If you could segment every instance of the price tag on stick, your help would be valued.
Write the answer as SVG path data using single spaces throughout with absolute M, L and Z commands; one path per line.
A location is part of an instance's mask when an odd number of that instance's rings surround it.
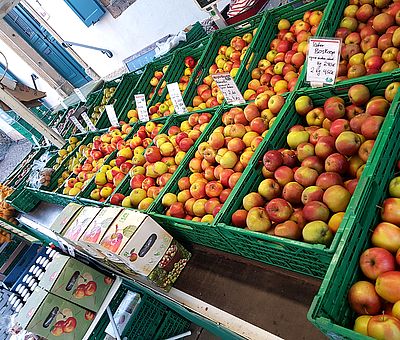
M 120 126 L 119 122 L 114 109 L 113 105 L 106 105 L 105 107 L 107 115 L 112 126 L 116 126 L 116 127 Z
M 74 91 L 77 95 L 79 99 L 83 102 L 86 102 L 86 98 L 85 97 L 79 88 L 75 88 Z
M 212 75 L 212 77 L 223 94 L 228 104 L 241 104 L 245 103 L 245 101 L 238 88 L 236 84 L 232 78 L 229 73 L 219 73 L 221 74 L 216 74 Z
M 88 117 L 86 112 L 83 112 L 81 115 L 81 116 L 87 125 L 90 131 L 95 131 L 97 130 L 93 123 L 92 122 L 89 117 Z
M 333 38 L 309 38 L 308 43 L 307 66 L 306 79 L 313 87 L 323 84 L 327 84 L 331 85 L 334 84 L 338 69 L 341 44 L 341 40 Z
M 145 122 L 149 121 L 149 115 L 148 115 L 146 103 L 145 96 L 144 94 L 139 94 L 134 96 L 135 101 L 136 105 L 136 108 L 138 112 L 139 120 L 143 122 Z
M 178 85 L 178 83 L 170 83 L 172 84 L 167 84 L 167 88 L 170 95 L 171 100 L 174 107 L 175 112 L 178 114 L 184 114 L 188 112 L 182 97 L 182 95 Z
M 84 133 L 87 132 L 85 128 L 83 126 L 77 119 L 75 116 L 71 116 L 70 119 L 75 126 L 80 130 L 80 132 Z

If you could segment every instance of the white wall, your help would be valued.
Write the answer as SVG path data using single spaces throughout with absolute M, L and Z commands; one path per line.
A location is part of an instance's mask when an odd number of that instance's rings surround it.
M 207 17 L 207 13 L 200 10 L 193 0 L 138 0 L 122 13 L 116 20 L 107 12 L 95 25 L 88 27 L 79 19 L 63 0 L 40 0 L 42 7 L 50 16 L 48 22 L 63 39 L 109 49 L 115 54 L 111 59 L 99 52 L 74 46 L 75 51 L 102 77 L 123 66 L 123 60 L 168 34 L 175 34 L 189 25 Z M 220 8 L 229 1 L 225 0 L 221 2 Z

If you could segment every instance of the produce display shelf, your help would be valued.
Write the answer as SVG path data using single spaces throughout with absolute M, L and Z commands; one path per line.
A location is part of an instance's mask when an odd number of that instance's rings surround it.
M 139 94 L 145 94 L 146 102 L 150 99 L 149 97 L 152 87 L 150 81 L 154 76 L 154 71 L 162 71 L 163 67 L 170 64 L 173 58 L 173 54 L 169 54 L 160 58 L 146 65 L 144 72 L 140 76 L 135 88 L 128 95 L 124 105 L 119 112 L 115 111 L 120 122 L 121 121 L 127 121 L 127 114 L 129 110 L 134 109 L 136 106 L 134 98 L 134 95 Z M 155 89 L 154 93 L 158 93 L 157 92 L 164 80 L 166 74 L 160 79 L 158 84 Z
M 163 79 L 165 80 L 167 84 L 179 82 L 180 78 L 184 75 L 184 71 L 186 67 L 184 61 L 187 56 L 192 56 L 195 60 L 199 61 L 205 52 L 205 47 L 208 41 L 207 37 L 203 39 L 187 46 L 179 49 L 174 52 L 173 57 Z M 164 102 L 169 90 L 165 87 L 160 96 L 156 92 L 150 100 L 148 107 L 154 106 L 157 102 Z M 194 70 L 191 76 L 195 76 Z
M 158 134 L 159 135 L 163 134 L 167 134 L 170 127 L 176 125 L 174 126 L 179 126 L 182 122 L 187 120 L 192 113 L 188 113 L 180 115 L 176 114 L 166 117 L 155 120 L 153 121 L 160 121 L 165 122 Z M 115 190 L 113 194 L 117 193 L 121 193 L 125 196 L 128 196 L 131 190 L 130 185 L 130 179 L 131 179 L 129 175 L 127 175 Z M 182 162 L 186 164 L 185 161 L 186 157 L 188 157 L 188 154 L 193 154 L 189 151 L 196 149 L 194 144 L 188 151 L 185 156 Z M 208 112 L 213 115 L 217 114 L 216 113 L 216 109 L 208 109 Z M 105 202 L 106 205 L 111 204 L 110 200 L 112 196 L 110 196 Z M 160 191 L 159 196 L 162 196 L 164 192 L 164 188 Z M 153 141 L 149 146 L 150 148 L 154 143 Z M 178 165 L 178 167 L 176 171 L 180 170 Z M 149 207 L 148 211 L 151 208 Z
M 214 62 L 220 46 L 224 45 L 229 46 L 232 38 L 236 36 L 241 36 L 248 32 L 252 33 L 255 28 L 263 26 L 263 22 L 265 19 L 265 13 L 260 13 L 255 16 L 214 32 L 210 37 L 207 44 L 204 49 L 204 52 L 193 73 L 195 76 L 191 78 L 188 84 L 187 89 L 184 93 L 183 99 L 187 107 L 191 107 L 194 96 L 195 97 L 198 86 L 203 83 L 204 78 L 209 75 L 209 69 Z M 249 46 L 249 51 L 260 33 L 259 34 L 258 30 Z M 246 62 L 242 61 L 238 73 L 239 75 L 241 69 L 246 67 Z M 235 82 L 239 82 L 238 77 L 236 77 Z
M 229 243 L 235 245 L 235 252 L 239 255 L 292 271 L 311 276 L 319 279 L 323 278 L 339 244 L 345 228 L 351 228 L 350 224 L 343 222 L 336 233 L 334 239 L 329 247 L 319 244 L 312 244 L 252 231 L 231 226 L 231 216 L 236 210 L 241 209 L 243 197 L 253 191 L 257 191 L 258 185 L 264 178 L 261 173 L 263 155 L 269 150 L 275 150 L 286 146 L 286 137 L 290 127 L 305 122 L 305 118 L 295 112 L 294 101 L 302 95 L 306 95 L 312 98 L 315 107 L 323 106 L 326 99 L 333 96 L 339 96 L 348 104 L 348 89 L 359 82 L 355 81 L 348 81 L 332 86 L 321 89 L 310 89 L 297 91 L 290 96 L 290 105 L 286 106 L 286 110 L 280 114 L 269 132 L 256 151 L 249 165 L 244 172 L 231 194 L 214 221 L 218 226 L 217 230 Z M 368 185 L 367 176 L 363 174 L 347 208 L 344 221 L 348 220 L 359 206 L 364 204 L 362 197 L 363 189 Z M 372 95 L 383 95 L 386 87 L 394 80 L 392 76 L 383 74 L 371 77 L 363 83 L 369 88 Z M 393 104 L 390 108 L 390 114 L 396 112 L 397 105 Z M 386 127 L 382 127 L 379 135 L 384 135 Z M 373 162 L 370 157 L 367 164 Z
M 227 109 L 220 105 L 206 128 L 189 151 L 171 178 L 148 209 L 148 213 L 161 225 L 172 234 L 182 240 L 187 241 L 232 253 L 235 253 L 235 247 L 226 241 L 217 230 L 217 226 L 209 223 L 201 223 L 169 216 L 165 215 L 165 208 L 162 204 L 162 199 L 165 194 L 170 192 L 176 194 L 179 192 L 178 182 L 180 178 L 190 175 L 189 162 L 194 157 L 199 145 L 203 142 L 207 141 L 211 134 L 217 127 L 222 125 L 222 115 Z
M 291 23 L 298 19 L 302 19 L 306 11 L 320 10 L 324 12 L 323 17 L 317 31 L 316 36 L 324 36 L 324 24 L 336 9 L 329 0 L 319 0 L 307 3 L 299 7 L 304 2 L 301 0 L 297 0 L 272 10 L 263 12 L 265 17 L 259 27 L 258 32 L 254 38 L 254 41 L 249 48 L 242 63 L 250 66 L 246 67 L 241 67 L 237 74 L 236 83 L 241 93 L 243 94 L 252 78 L 251 76 L 252 70 L 256 68 L 260 60 L 264 58 L 270 49 L 270 43 L 278 35 L 278 22 L 282 19 L 287 19 Z M 303 80 L 305 76 L 306 68 L 305 65 L 300 73 L 294 92 L 303 86 Z
M 338 246 L 319 291 L 313 301 L 308 313 L 308 319 L 328 337 L 336 339 L 366 339 L 366 337 L 352 330 L 356 314 L 350 307 L 347 296 L 350 286 L 363 277 L 359 265 L 359 259 L 362 252 L 371 246 L 370 240 L 374 228 L 380 220 L 382 202 L 388 197 L 388 191 L 390 180 L 398 175 L 397 164 L 400 157 L 400 117 L 398 113 L 400 108 L 400 92 L 398 92 L 390 110 L 381 129 L 383 133 L 378 136 L 373 150 L 370 156 L 370 160 L 364 170 L 363 175 L 367 181 L 363 191 L 359 192 L 360 196 L 358 205 L 354 207 L 353 213 L 344 221 L 342 238 Z

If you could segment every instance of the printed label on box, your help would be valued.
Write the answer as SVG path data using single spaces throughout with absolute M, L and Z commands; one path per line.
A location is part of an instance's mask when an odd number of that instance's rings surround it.
M 100 210 L 100 208 L 87 206 L 82 209 L 79 214 L 71 223 L 65 233 L 64 237 L 72 241 L 77 241 L 85 231 Z

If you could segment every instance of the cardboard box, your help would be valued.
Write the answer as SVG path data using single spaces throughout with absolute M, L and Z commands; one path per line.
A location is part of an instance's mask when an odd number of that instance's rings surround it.
M 158 286 L 168 291 L 169 291 L 172 286 L 175 282 L 187 264 L 191 256 L 191 253 L 185 249 L 182 245 L 175 240 L 173 240 L 166 252 L 163 255 L 160 261 L 156 267 L 152 271 L 148 277 L 149 280 L 153 282 Z
M 104 254 L 108 253 L 110 257 L 113 257 L 113 254 L 119 254 L 122 249 L 130 238 L 136 231 L 139 225 L 136 221 L 138 212 L 134 210 L 124 209 L 117 217 L 110 226 L 99 243 L 100 244 L 93 244 L 93 248 L 94 247 Z
M 127 209 L 120 214 L 111 226 L 101 241 L 99 249 L 110 261 L 124 264 L 137 273 L 147 276 L 152 271 L 166 251 L 172 241 L 172 236 L 163 229 L 160 225 L 147 215 L 137 211 Z
M 50 340 L 62 339 L 65 340 L 71 340 L 82 339 L 90 326 L 95 316 L 94 312 L 85 309 L 66 300 L 45 291 L 37 287 L 26 303 L 16 317 L 16 321 L 26 330 Z
M 80 210 L 78 215 L 70 222 L 67 228 L 63 232 L 63 236 L 74 243 L 76 243 L 85 231 L 96 216 L 99 213 L 101 209 L 98 207 L 89 206 L 85 206 Z
M 82 208 L 82 206 L 78 204 L 74 203 L 70 203 L 65 207 L 52 224 L 50 228 L 53 231 L 61 234 L 68 225 L 77 215 Z
M 50 263 L 39 284 L 40 287 L 58 296 L 74 303 L 86 309 L 98 312 L 113 283 L 113 279 L 105 275 L 77 260 L 60 254 L 57 254 Z
M 100 211 L 80 238 L 78 244 L 93 243 L 99 243 L 110 226 L 123 209 L 119 207 L 104 207 Z

